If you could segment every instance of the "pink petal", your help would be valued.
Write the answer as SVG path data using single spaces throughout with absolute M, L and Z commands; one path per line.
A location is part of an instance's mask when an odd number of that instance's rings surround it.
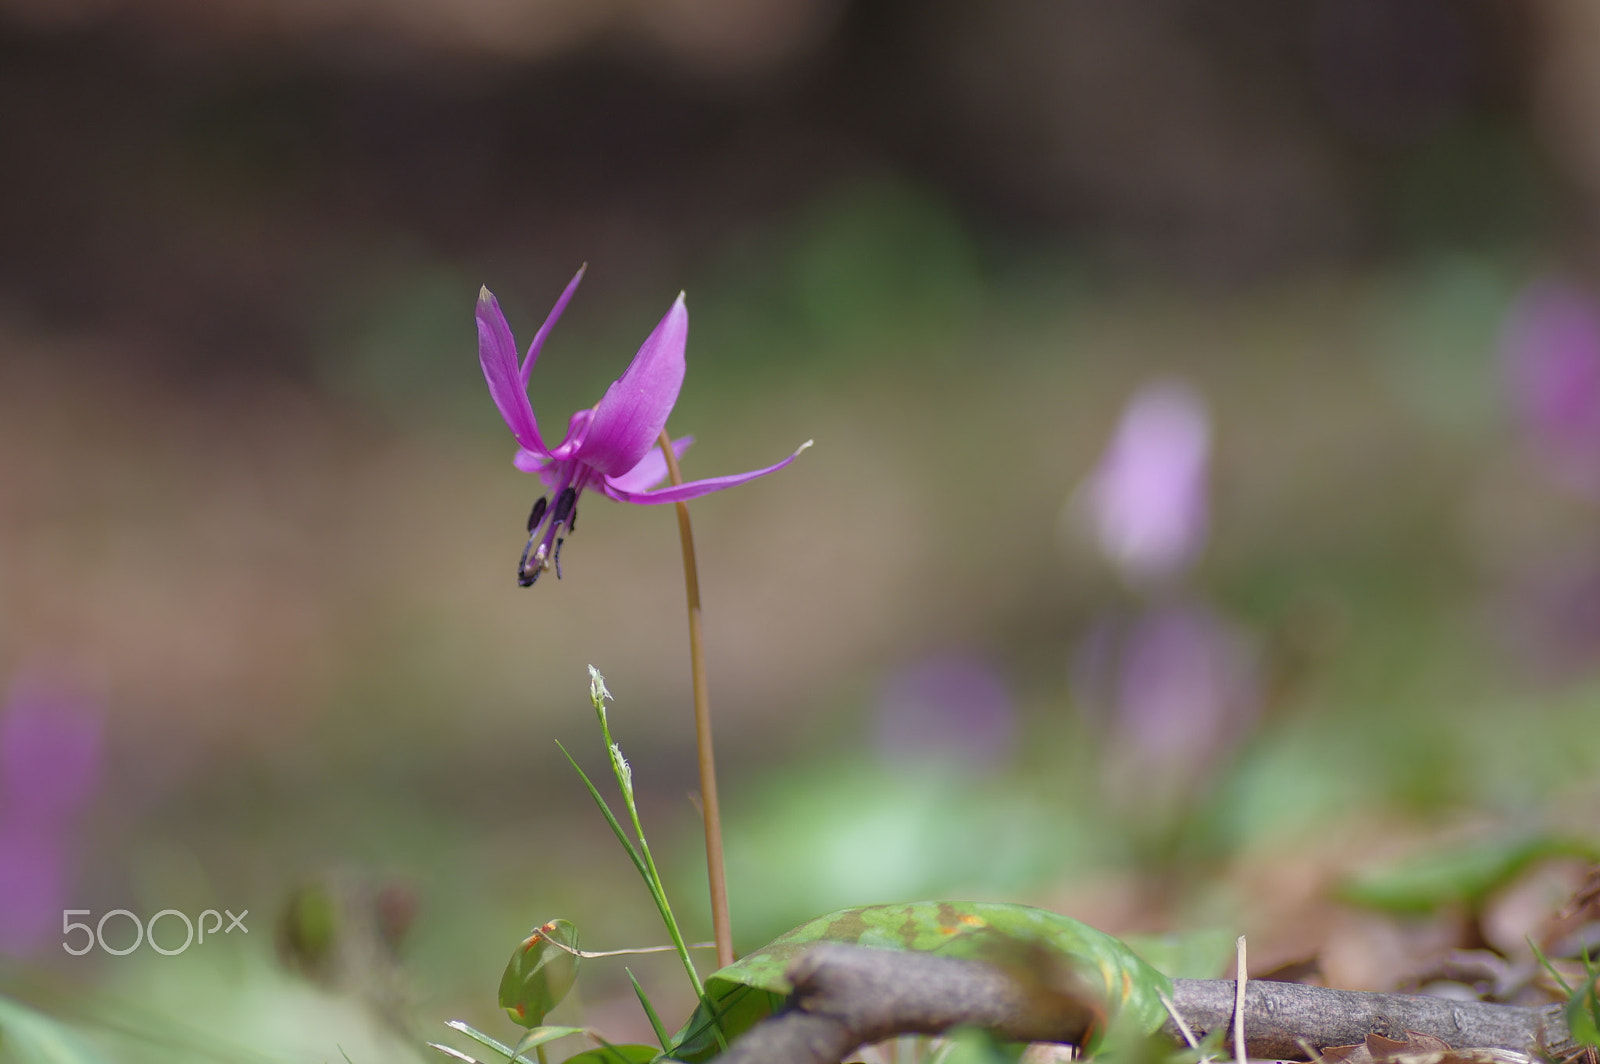
M 650 450 L 632 470 L 620 476 L 605 478 L 611 488 L 624 492 L 642 492 L 654 487 L 666 479 L 668 475 L 667 464 L 658 444 Z M 680 458 L 692 442 L 692 436 L 673 441 L 674 454 Z
M 519 471 L 527 473 L 538 473 L 544 470 L 552 463 L 552 459 L 545 455 L 520 447 L 514 459 L 514 465 Z
M 808 440 L 790 456 L 777 464 L 756 471 L 696 481 L 652 491 L 631 491 L 618 489 L 610 478 L 601 482 L 600 489 L 606 495 L 618 501 L 640 504 L 660 504 L 684 501 L 735 486 L 782 469 L 813 444 Z
M 589 409 L 582 409 L 571 415 L 565 437 L 562 443 L 549 451 L 552 458 L 562 461 L 573 459 L 583 449 L 588 433 L 590 423 L 594 412 Z
M 557 491 L 571 482 L 574 463 L 546 457 L 521 449 L 514 460 L 514 464 L 520 472 L 536 473 L 549 491 Z
M 495 298 L 486 287 L 481 287 L 476 312 L 480 350 L 480 361 L 492 398 L 515 438 L 524 448 L 537 453 L 546 452 L 523 381 L 518 369 L 515 341 Z
M 682 292 L 641 347 L 629 367 L 609 388 L 597 406 L 581 451 L 583 461 L 604 475 L 621 476 L 632 470 L 656 442 L 678 397 L 685 371 L 684 352 L 689 321 Z
M 530 378 L 531 371 L 546 339 L 567 305 L 583 277 L 587 267 L 585 262 L 566 287 L 534 338 L 522 363 L 520 373 L 524 390 Z

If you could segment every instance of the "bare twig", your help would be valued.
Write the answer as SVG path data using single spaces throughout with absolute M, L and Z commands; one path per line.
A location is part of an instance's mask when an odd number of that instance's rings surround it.
M 1372 1032 L 1404 1041 L 1409 1030 L 1437 1036 L 1456 1048 L 1498 1048 L 1524 1052 L 1541 1047 L 1557 1054 L 1572 1047 L 1561 1004 L 1537 1007 L 1459 1001 L 1424 996 L 1365 992 L 1257 980 L 1249 984 L 1245 1004 L 1248 1054 L 1257 1059 L 1307 1059 L 1301 1041 L 1317 1048 L 1361 1043 Z M 1231 980 L 1181 980 L 1174 980 L 1174 1000 L 1197 1035 L 1228 1026 L 1232 1017 L 1236 983 Z M 1181 1036 L 1170 1022 L 1163 1029 L 1175 1041 Z
M 796 960 L 785 973 L 793 987 L 790 1007 L 742 1035 L 719 1060 L 723 1064 L 834 1064 L 858 1046 L 903 1034 L 936 1034 L 957 1026 L 977 1026 L 992 1030 L 1011 1041 L 1079 1042 L 1100 1018 L 1100 1007 L 1075 987 L 1058 987 L 994 965 L 921 953 L 868 949 L 836 943 L 823 943 Z
M 835 1064 L 858 1046 L 906 1033 L 933 1034 L 963 1025 L 987 1028 L 1006 1040 L 1080 1043 L 1101 1021 L 1102 1004 L 1081 987 L 1025 966 L 1014 968 L 920 953 L 868 949 L 825 942 L 795 961 L 786 974 L 794 989 L 787 1008 L 737 1039 L 719 1061 L 728 1064 Z M 1252 1059 L 1307 1060 L 1305 1049 L 1361 1043 L 1373 1031 L 1403 1040 L 1409 1030 L 1437 1036 L 1456 1048 L 1493 1048 L 1558 1055 L 1572 1045 L 1561 1006 L 1523 1007 L 1257 981 L 1246 986 L 1240 1015 L 1246 1030 L 1244 1052 Z M 1241 980 L 1175 980 L 1171 1013 L 1182 1014 L 1198 1039 L 1232 1023 Z M 1161 1029 L 1176 1045 L 1183 1037 L 1177 1015 Z

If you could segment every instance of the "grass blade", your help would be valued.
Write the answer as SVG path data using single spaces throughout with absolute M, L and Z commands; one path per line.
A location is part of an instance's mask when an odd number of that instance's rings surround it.
M 617 839 L 624 848 L 640 875 L 649 883 L 649 872 L 637 849 L 625 834 L 621 825 L 587 775 L 561 743 L 557 741 L 557 746 L 577 773 L 586 789 L 608 823 Z
M 628 978 L 660 1044 L 664 1053 L 670 1053 L 669 1042 L 669 1037 L 660 1018 L 639 982 L 630 969 L 624 968 Z

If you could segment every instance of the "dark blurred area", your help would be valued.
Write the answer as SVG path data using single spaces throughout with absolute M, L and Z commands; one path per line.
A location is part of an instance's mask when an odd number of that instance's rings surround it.
M 493 268 L 500 281 L 551 283 L 581 260 L 604 264 L 611 289 L 633 296 L 707 266 L 736 236 L 798 212 L 829 188 L 876 171 L 901 175 L 940 196 L 972 229 L 988 268 L 1068 243 L 1107 268 L 1140 269 L 1205 284 L 1257 283 L 1282 271 L 1345 268 L 1444 239 L 1478 246 L 1528 234 L 1541 209 L 1536 66 L 1542 24 L 1557 18 L 1539 6 L 1434 2 L 1073 4 L 683 2 L 664 4 L 338 2 L 177 4 L 25 0 L 7 5 L 2 80 L 6 177 L 1 284 L 12 320 L 125 337 L 131 355 L 179 376 L 310 372 L 326 320 L 362 281 L 408 255 Z
M 927 0 L 0 0 L 0 991 L 126 1038 L 114 1057 L 326 1059 L 335 1043 L 379 1055 L 452 1015 L 490 1029 L 504 954 L 541 921 L 571 918 L 594 950 L 657 943 L 654 913 L 550 739 L 599 767 L 584 665 L 604 671 L 647 821 L 691 933 L 704 934 L 678 548 L 670 509 L 587 504 L 561 579 L 521 592 L 512 572 L 532 496 L 473 356 L 472 304 L 486 283 L 524 343 L 579 264 L 591 266 L 529 388 L 547 435 L 602 393 L 681 289 L 692 311 L 687 381 L 670 429 L 696 435 L 688 478 L 768 466 L 811 437 L 817 446 L 775 476 L 695 503 L 740 949 L 834 907 L 945 895 L 1042 903 L 1114 931 L 1246 927 L 1263 969 L 1303 960 L 1339 930 L 1348 983 L 1377 980 L 1328 884 L 1354 864 L 1449 830 L 1592 824 L 1600 671 L 1600 9 L 1583 0 L 1161 0 Z M 198 911 L 249 908 L 251 935 L 186 955 L 68 956 L 57 947 L 58 910 Z M 648 1038 L 624 976 L 595 963 L 557 1019 Z M 671 963 L 644 959 L 640 978 L 672 982 Z M 687 1011 L 686 991 L 662 988 L 662 1013 Z

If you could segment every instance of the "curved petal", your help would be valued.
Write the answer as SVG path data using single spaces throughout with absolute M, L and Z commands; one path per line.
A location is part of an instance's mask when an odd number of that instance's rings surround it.
M 546 455 L 531 451 L 520 447 L 514 459 L 514 465 L 519 471 L 527 473 L 538 473 L 546 469 L 553 460 Z
M 678 397 L 685 371 L 684 354 L 689 321 L 682 292 L 649 336 L 623 375 L 612 383 L 597 406 L 582 448 L 582 460 L 606 476 L 621 476 L 634 468 L 656 442 Z
M 514 466 L 521 472 L 537 474 L 546 488 L 553 492 L 558 491 L 573 481 L 573 473 L 574 463 L 544 458 L 524 449 L 519 451 L 514 461 Z
M 562 443 L 549 452 L 552 458 L 559 460 L 568 460 L 574 458 L 581 450 L 587 437 L 588 428 L 594 412 L 590 409 L 582 409 L 571 415 L 565 438 Z
M 612 488 L 622 492 L 642 492 L 654 487 L 666 479 L 668 475 L 667 464 L 659 446 L 651 448 L 634 468 L 619 476 L 606 478 L 604 482 Z M 684 437 L 672 443 L 675 456 L 681 457 L 693 441 L 693 437 Z
M 813 444 L 809 439 L 790 456 L 778 463 L 766 468 L 746 473 L 706 479 L 651 491 L 630 491 L 617 488 L 609 478 L 601 482 L 600 490 L 608 496 L 619 501 L 640 504 L 660 504 L 684 501 L 735 486 L 782 469 Z
M 495 298 L 486 287 L 481 287 L 476 312 L 480 351 L 480 363 L 493 400 L 514 437 L 523 448 L 538 454 L 547 453 L 518 367 L 515 341 Z
M 587 264 L 584 263 L 566 287 L 534 338 L 522 363 L 520 373 L 524 389 L 529 381 L 532 368 L 537 359 L 543 344 L 568 303 L 586 272 Z

